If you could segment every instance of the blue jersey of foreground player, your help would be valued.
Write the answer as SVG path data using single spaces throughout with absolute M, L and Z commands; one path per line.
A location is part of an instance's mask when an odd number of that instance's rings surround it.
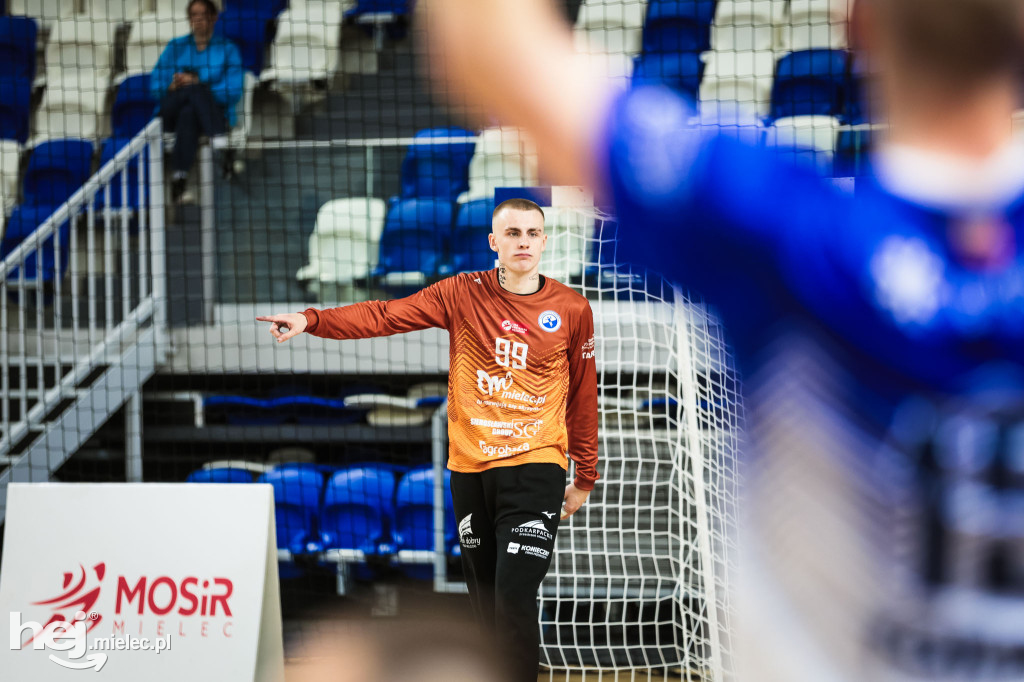
M 834 190 L 807 171 L 780 162 L 773 153 L 688 127 L 693 111 L 679 96 L 661 89 L 638 89 L 617 100 L 608 119 L 602 158 L 620 222 L 619 257 L 654 269 L 704 296 L 720 313 L 746 382 L 755 475 L 750 494 L 757 532 L 777 576 L 774 580 L 811 635 L 831 657 L 836 670 L 821 673 L 818 679 L 1024 679 L 1024 185 L 998 199 L 924 202 L 899 196 L 875 176 L 858 182 L 856 197 Z

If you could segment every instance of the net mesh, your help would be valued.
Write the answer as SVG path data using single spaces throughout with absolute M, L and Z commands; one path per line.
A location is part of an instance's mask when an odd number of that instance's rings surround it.
M 611 216 L 584 209 L 565 208 L 554 211 L 552 240 L 577 246 L 561 263 L 556 250 L 548 271 L 566 272 L 593 305 L 598 342 L 600 406 L 599 445 L 602 479 L 582 510 L 560 529 L 553 566 L 541 588 L 542 662 L 551 669 L 551 680 L 575 672 L 597 676 L 617 671 L 639 679 L 663 679 L 684 674 L 710 680 L 726 679 L 731 672 L 728 631 L 731 615 L 728 578 L 732 568 L 737 481 L 737 446 L 741 415 L 736 375 L 717 323 L 704 306 L 654 274 L 634 271 L 617 263 L 615 248 L 616 223 Z

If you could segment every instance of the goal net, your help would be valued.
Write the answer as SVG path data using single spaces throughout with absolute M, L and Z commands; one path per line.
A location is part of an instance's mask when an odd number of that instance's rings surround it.
M 595 317 L 599 390 L 599 470 L 602 477 L 585 506 L 560 527 L 553 564 L 540 590 L 541 663 L 551 680 L 674 679 L 725 680 L 731 677 L 729 576 L 733 569 L 738 440 L 741 417 L 738 382 L 716 319 L 700 302 L 655 274 L 632 269 L 618 262 L 615 242 L 617 223 L 613 217 L 589 207 L 569 206 L 546 210 L 547 247 L 540 271 L 572 286 L 589 298 Z

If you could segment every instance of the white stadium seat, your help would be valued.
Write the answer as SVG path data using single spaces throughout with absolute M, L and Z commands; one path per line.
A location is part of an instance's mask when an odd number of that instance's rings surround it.
M 852 0 L 791 0 L 788 20 L 786 24 L 786 49 L 793 51 L 821 48 L 826 49 L 846 49 L 848 45 L 848 24 L 850 12 L 852 8 Z
M 100 123 L 105 112 L 110 88 L 110 70 L 76 69 L 65 68 L 59 71 L 51 70 L 41 102 L 36 112 L 34 141 L 51 138 L 76 137 L 87 139 L 96 139 L 105 133 Z
M 244 147 L 247 141 L 253 125 L 254 109 L 253 103 L 255 90 L 258 82 L 256 76 L 247 70 L 244 74 L 244 83 L 243 94 L 236 107 L 236 125 L 224 135 L 218 135 L 211 140 L 213 146 L 218 149 L 227 148 L 239 149 Z
M 308 291 L 323 300 L 341 301 L 350 299 L 354 282 L 369 275 L 378 260 L 378 247 L 387 209 L 384 200 L 370 197 L 329 200 L 319 209 L 314 229 L 309 239 L 309 263 L 298 270 L 295 277 L 305 284 Z
M 779 28 L 785 19 L 786 2 L 782 0 L 720 0 L 716 6 L 716 11 L 711 31 L 711 49 L 719 52 L 732 51 L 766 51 L 778 49 Z
M 701 101 L 700 106 L 700 126 L 710 134 L 717 134 L 728 135 L 752 145 L 760 144 L 763 137 L 763 126 L 761 122 L 761 115 L 750 101 L 746 102 L 726 99 Z
M 269 54 L 268 67 L 261 73 L 261 80 L 282 83 L 302 83 L 329 78 L 337 70 L 342 19 L 342 7 L 336 3 L 310 3 L 285 10 L 277 17 L 277 32 Z
M 58 20 L 70 18 L 75 14 L 75 0 L 8 0 L 7 7 L 7 13 L 13 16 L 26 16 L 34 18 L 44 31 L 49 30 Z
M 577 50 L 581 52 L 599 52 L 632 56 L 640 51 L 642 30 L 646 8 L 646 2 L 633 0 L 587 0 L 580 8 L 574 33 Z
M 102 19 L 113 25 L 132 22 L 139 16 L 142 3 L 137 0 L 85 0 L 83 14 L 95 21 Z
M 141 15 L 132 25 L 125 45 L 126 71 L 130 74 L 152 71 L 160 55 L 170 40 L 190 32 L 189 21 L 182 10 L 172 16 L 150 13 Z
M 711 102 L 734 102 L 749 108 L 753 108 L 761 115 L 768 114 L 775 63 L 775 53 L 770 51 L 719 52 L 715 51 L 705 54 L 705 73 L 700 87 L 699 96 L 702 103 Z
M 21 147 L 16 140 L 0 140 L 0 217 L 6 214 L 7 209 L 11 208 L 16 203 L 18 196 L 19 168 Z
M 775 120 L 765 131 L 765 146 L 777 148 L 781 155 L 798 163 L 810 165 L 821 171 L 831 174 L 831 165 L 840 123 L 836 118 L 828 116 L 794 116 Z
M 48 79 L 58 74 L 60 70 L 67 69 L 86 70 L 108 70 L 112 67 L 113 57 L 113 49 L 116 27 L 102 21 L 96 21 L 80 15 L 70 19 L 63 19 L 54 23 L 45 51 L 45 62 Z
M 535 148 L 520 131 L 514 128 L 493 128 L 482 131 L 478 139 L 469 167 L 469 190 L 461 195 L 458 199 L 460 203 L 470 200 L 493 197 L 495 187 L 504 187 L 533 186 L 537 184 L 537 160 Z

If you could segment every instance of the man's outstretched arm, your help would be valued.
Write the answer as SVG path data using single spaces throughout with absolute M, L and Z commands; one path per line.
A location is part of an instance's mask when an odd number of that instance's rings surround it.
M 322 310 L 310 308 L 300 313 L 289 313 L 256 317 L 258 321 L 271 322 L 269 330 L 279 344 L 303 332 L 323 338 L 342 339 L 355 339 L 381 337 L 435 327 L 446 328 L 448 323 L 448 310 L 445 302 L 447 293 L 454 285 L 456 278 L 450 278 L 405 298 L 387 301 L 368 301 L 347 306 Z

